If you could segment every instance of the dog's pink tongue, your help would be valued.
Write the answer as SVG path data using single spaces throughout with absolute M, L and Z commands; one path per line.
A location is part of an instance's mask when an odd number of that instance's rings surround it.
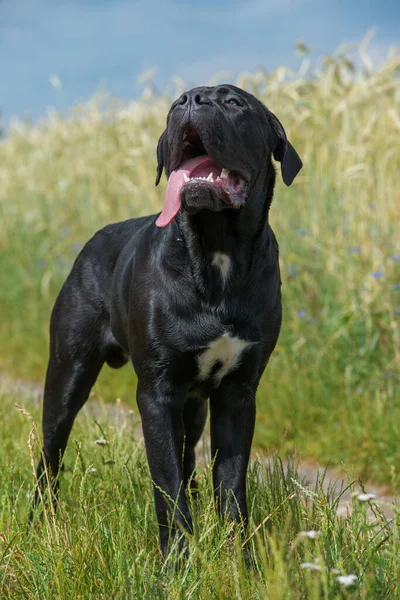
M 155 224 L 159 227 L 164 227 L 169 224 L 179 211 L 181 206 L 180 193 L 184 183 L 183 173 L 189 173 L 181 168 L 172 172 L 169 178 L 166 190 L 163 209 L 161 213 L 157 219 Z
M 157 219 L 155 223 L 158 227 L 165 227 L 170 223 L 179 211 L 181 206 L 181 201 L 180 196 L 181 190 L 185 182 L 184 178 L 184 174 L 190 177 L 195 168 L 210 158 L 206 154 L 189 160 L 180 166 L 180 168 L 172 172 L 169 177 L 165 195 L 163 210 Z

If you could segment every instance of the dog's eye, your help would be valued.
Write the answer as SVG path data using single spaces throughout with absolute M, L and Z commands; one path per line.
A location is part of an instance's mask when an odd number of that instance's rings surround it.
M 230 98 L 226 100 L 226 103 L 233 106 L 241 106 L 241 105 L 237 99 L 233 98 Z

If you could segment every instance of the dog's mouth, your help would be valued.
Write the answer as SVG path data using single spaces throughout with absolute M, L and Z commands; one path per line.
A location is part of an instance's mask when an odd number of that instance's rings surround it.
M 207 153 L 201 138 L 194 128 L 184 129 L 182 143 L 182 161 L 179 167 L 171 172 L 167 186 L 163 210 L 156 222 L 156 226 L 163 227 L 169 224 L 179 211 L 181 207 L 181 193 L 183 188 L 193 188 L 193 192 L 202 191 L 208 188 L 215 198 L 220 200 L 230 208 L 238 209 L 246 203 L 247 193 L 247 184 L 240 174 L 217 164 Z

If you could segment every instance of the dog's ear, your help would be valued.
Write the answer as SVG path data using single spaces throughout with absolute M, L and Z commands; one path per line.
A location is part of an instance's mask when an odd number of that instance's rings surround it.
M 282 125 L 276 116 L 270 111 L 267 109 L 267 118 L 277 138 L 276 144 L 272 151 L 275 159 L 281 163 L 281 172 L 284 183 L 288 186 L 292 183 L 294 179 L 303 166 L 303 164 L 295 149 L 287 139 L 286 134 Z
M 157 148 L 157 173 L 155 183 L 156 187 L 159 184 L 161 177 L 164 165 L 164 146 L 166 143 L 166 131 L 164 131 L 160 137 L 158 141 Z

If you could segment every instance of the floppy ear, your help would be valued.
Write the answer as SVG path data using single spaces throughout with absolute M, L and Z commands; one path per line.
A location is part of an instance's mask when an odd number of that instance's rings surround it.
M 164 146 L 166 143 L 166 131 L 164 131 L 160 137 L 158 141 L 157 148 L 157 173 L 155 183 L 156 187 L 158 185 L 161 177 L 164 165 Z
M 281 163 L 281 172 L 284 183 L 288 186 L 292 183 L 294 179 L 303 166 L 302 162 L 296 151 L 287 139 L 283 126 L 275 115 L 267 109 L 267 114 L 268 120 L 272 128 L 278 139 L 274 149 L 272 150 L 274 158 Z

